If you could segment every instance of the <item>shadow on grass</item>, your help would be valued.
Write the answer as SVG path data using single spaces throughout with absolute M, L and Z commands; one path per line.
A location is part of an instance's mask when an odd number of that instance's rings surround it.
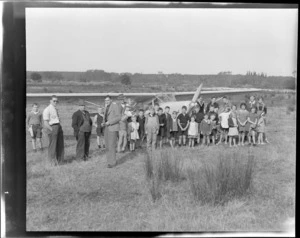
M 144 154 L 142 155 L 146 154 L 146 150 L 144 149 L 138 149 L 138 151 L 130 152 L 129 152 L 125 155 L 119 159 L 117 161 L 117 166 L 122 164 L 128 161 L 133 159 L 138 156 Z

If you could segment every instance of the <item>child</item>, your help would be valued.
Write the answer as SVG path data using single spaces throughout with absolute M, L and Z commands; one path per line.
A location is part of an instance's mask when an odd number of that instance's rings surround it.
M 130 108 L 127 104 L 125 107 L 125 110 L 123 114 L 119 123 L 120 128 L 119 129 L 119 135 L 118 146 L 117 151 L 120 152 L 124 152 L 127 145 L 127 139 L 128 131 L 127 133 L 128 127 L 128 119 L 130 115 Z
M 197 122 L 195 120 L 195 116 L 191 116 L 191 120 L 189 126 L 188 132 L 189 144 L 190 147 L 194 147 L 194 144 L 195 140 L 198 136 L 198 127 L 199 127 Z
M 257 114 L 260 115 L 261 115 L 262 112 L 264 112 L 264 116 L 263 116 L 265 119 L 265 125 L 266 123 L 266 117 L 265 117 L 267 113 L 267 108 L 264 102 L 262 97 L 261 96 L 258 100 L 257 107 Z M 266 136 L 266 132 L 265 134 L 264 132 L 263 137 L 266 143 L 270 143 L 269 142 Z
M 207 144 L 207 147 L 210 143 L 210 137 L 211 131 L 212 129 L 210 119 L 209 121 L 208 116 L 207 112 L 204 116 L 204 118 L 200 124 L 200 131 L 203 136 L 203 143 L 202 143 L 203 145 Z
M 210 117 L 211 125 L 212 129 L 211 133 L 212 137 L 212 142 L 214 146 L 215 144 L 217 132 L 217 119 L 215 115 L 213 113 Z
M 164 112 L 166 120 L 165 131 L 165 135 L 166 143 L 168 143 L 170 138 L 170 129 L 172 121 L 172 118 L 169 112 L 170 111 L 170 107 L 168 106 L 165 107 L 165 112 Z
M 191 115 L 195 117 L 195 122 L 198 123 L 198 127 L 200 126 L 201 121 L 203 120 L 204 116 L 203 112 L 201 112 L 201 109 L 199 105 L 197 103 L 195 107 L 195 112 Z M 200 144 L 200 132 L 199 128 L 198 128 L 197 143 L 198 144 Z
M 249 129 L 246 125 L 248 121 L 249 112 L 246 109 L 246 105 L 245 103 L 241 103 L 240 108 L 237 115 L 239 134 L 239 143 L 237 144 L 244 146 L 244 142 L 245 136 Z
M 256 133 L 255 133 L 257 122 L 257 117 L 258 117 L 256 113 L 256 107 L 252 107 L 248 117 L 247 119 L 246 128 L 249 132 L 248 133 L 248 141 L 250 145 L 251 143 L 251 135 L 253 140 L 253 145 L 257 144 L 256 143 L 255 139 Z
M 172 113 L 172 120 L 170 128 L 170 138 L 171 136 L 170 143 L 171 147 L 174 148 L 176 141 L 176 139 L 178 131 L 177 117 L 177 113 L 178 112 L 174 111 Z
M 224 112 L 223 112 L 219 115 L 220 125 L 221 130 L 220 139 L 218 143 L 216 144 L 218 145 L 222 142 L 222 138 L 224 135 L 225 139 L 225 144 L 227 144 L 227 140 L 228 134 L 227 136 L 229 129 L 228 120 L 230 112 L 230 108 L 228 107 L 226 107 Z
M 147 150 L 150 151 L 151 151 L 151 144 L 152 146 L 152 150 L 154 150 L 156 146 L 156 141 L 159 128 L 159 122 L 158 117 L 155 113 L 155 111 L 154 107 L 150 107 L 148 116 L 146 117 L 145 126 L 145 133 L 147 136 Z
M 128 126 L 128 129 L 130 133 L 130 151 L 134 151 L 135 150 L 135 146 L 136 140 L 140 139 L 139 138 L 138 130 L 139 128 L 139 123 L 137 121 L 137 117 L 136 115 L 132 115 L 131 117 L 131 121 Z
M 254 96 L 250 96 L 250 100 L 248 106 L 250 109 L 250 111 L 252 107 L 255 107 L 257 111 L 255 97 Z
M 142 143 L 145 137 L 145 120 L 144 111 L 145 110 L 141 109 L 139 110 L 139 114 L 137 118 L 137 122 L 138 122 L 140 126 L 139 125 L 139 129 L 138 131 L 140 140 L 139 147 L 142 147 Z
M 164 113 L 163 115 L 163 110 L 164 109 L 160 108 L 158 110 L 159 125 L 160 125 L 158 134 L 159 140 L 160 148 L 162 148 L 163 138 L 164 140 L 166 129 L 166 117 Z
M 42 114 L 43 113 L 39 112 L 39 107 L 37 103 L 33 103 L 32 107 L 32 111 L 28 114 L 26 121 L 26 123 L 28 126 L 30 134 L 32 139 L 32 143 L 33 151 L 36 152 L 37 152 L 36 146 L 36 142 L 38 142 L 41 151 L 43 151 L 42 140 L 41 142 L 42 134 L 42 127 L 43 125 Z
M 265 132 L 265 123 L 264 112 L 262 111 L 259 117 L 257 124 L 258 140 L 257 144 L 259 144 L 264 145 L 265 143 L 263 141 L 263 135 Z
M 237 122 L 236 115 L 235 113 L 231 113 L 230 112 L 228 121 L 229 129 L 228 135 L 229 137 L 229 146 L 232 147 L 232 139 L 233 141 L 233 145 L 236 146 L 237 146 L 236 143 L 236 139 L 235 137 L 239 135 L 238 133 L 238 128 L 237 130 L 238 125 Z
M 104 141 L 104 120 L 103 122 L 104 117 L 104 113 L 103 108 L 98 108 L 98 112 L 95 116 L 93 121 L 93 125 L 96 127 L 97 141 L 98 148 L 105 148 Z
M 178 132 L 179 136 L 179 140 L 178 143 L 180 147 L 181 145 L 182 140 L 183 140 L 183 144 L 185 147 L 186 143 L 186 138 L 188 130 L 187 131 L 189 124 L 189 120 L 190 120 L 189 116 L 186 112 L 188 107 L 184 106 L 182 108 L 182 113 L 179 114 L 177 118 L 177 120 L 179 128 Z

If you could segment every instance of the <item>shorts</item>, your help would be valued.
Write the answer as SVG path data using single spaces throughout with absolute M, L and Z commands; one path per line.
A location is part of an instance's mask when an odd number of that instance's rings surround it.
M 211 134 L 212 136 L 216 136 L 218 132 L 216 128 L 214 129 L 212 129 Z
M 224 128 L 221 126 L 220 125 L 221 132 L 224 132 L 228 133 L 229 129 L 230 128 Z
M 188 129 L 187 129 L 184 131 L 182 131 L 179 127 L 178 136 L 187 136 L 188 134 Z
M 33 136 L 31 136 L 33 139 L 38 138 L 42 138 L 42 127 L 38 124 L 34 125 L 30 125 L 32 126 L 33 133 Z
M 176 138 L 178 133 L 178 131 L 171 131 L 170 134 L 171 139 L 172 138 Z
M 134 139 L 130 139 L 131 144 L 132 143 L 134 143 L 138 140 Z
M 104 136 L 104 132 L 103 128 L 99 127 L 97 127 L 96 130 L 97 136 Z

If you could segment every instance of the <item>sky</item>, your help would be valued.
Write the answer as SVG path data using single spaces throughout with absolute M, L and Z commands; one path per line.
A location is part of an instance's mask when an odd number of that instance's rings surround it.
M 189 74 L 216 74 L 222 71 L 230 71 L 234 74 L 245 74 L 248 70 L 269 75 L 291 76 L 293 71 L 297 69 L 297 43 L 298 9 L 190 9 L 110 8 L 26 8 L 26 37 L 27 71 L 85 71 L 91 69 L 100 69 L 108 72 L 153 73 L 162 72 L 168 74 L 174 73 Z

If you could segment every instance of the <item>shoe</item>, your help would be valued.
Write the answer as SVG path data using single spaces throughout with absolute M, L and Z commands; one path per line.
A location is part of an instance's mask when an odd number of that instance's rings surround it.
M 36 153 L 37 151 L 37 149 L 33 149 L 33 152 Z
M 99 150 L 101 147 L 99 144 L 98 146 Z
M 40 148 L 40 150 L 42 153 L 44 149 L 42 148 Z
M 115 167 L 115 165 L 108 165 L 107 168 L 111 168 Z
M 103 149 L 107 148 L 105 147 L 107 146 L 103 145 Z

